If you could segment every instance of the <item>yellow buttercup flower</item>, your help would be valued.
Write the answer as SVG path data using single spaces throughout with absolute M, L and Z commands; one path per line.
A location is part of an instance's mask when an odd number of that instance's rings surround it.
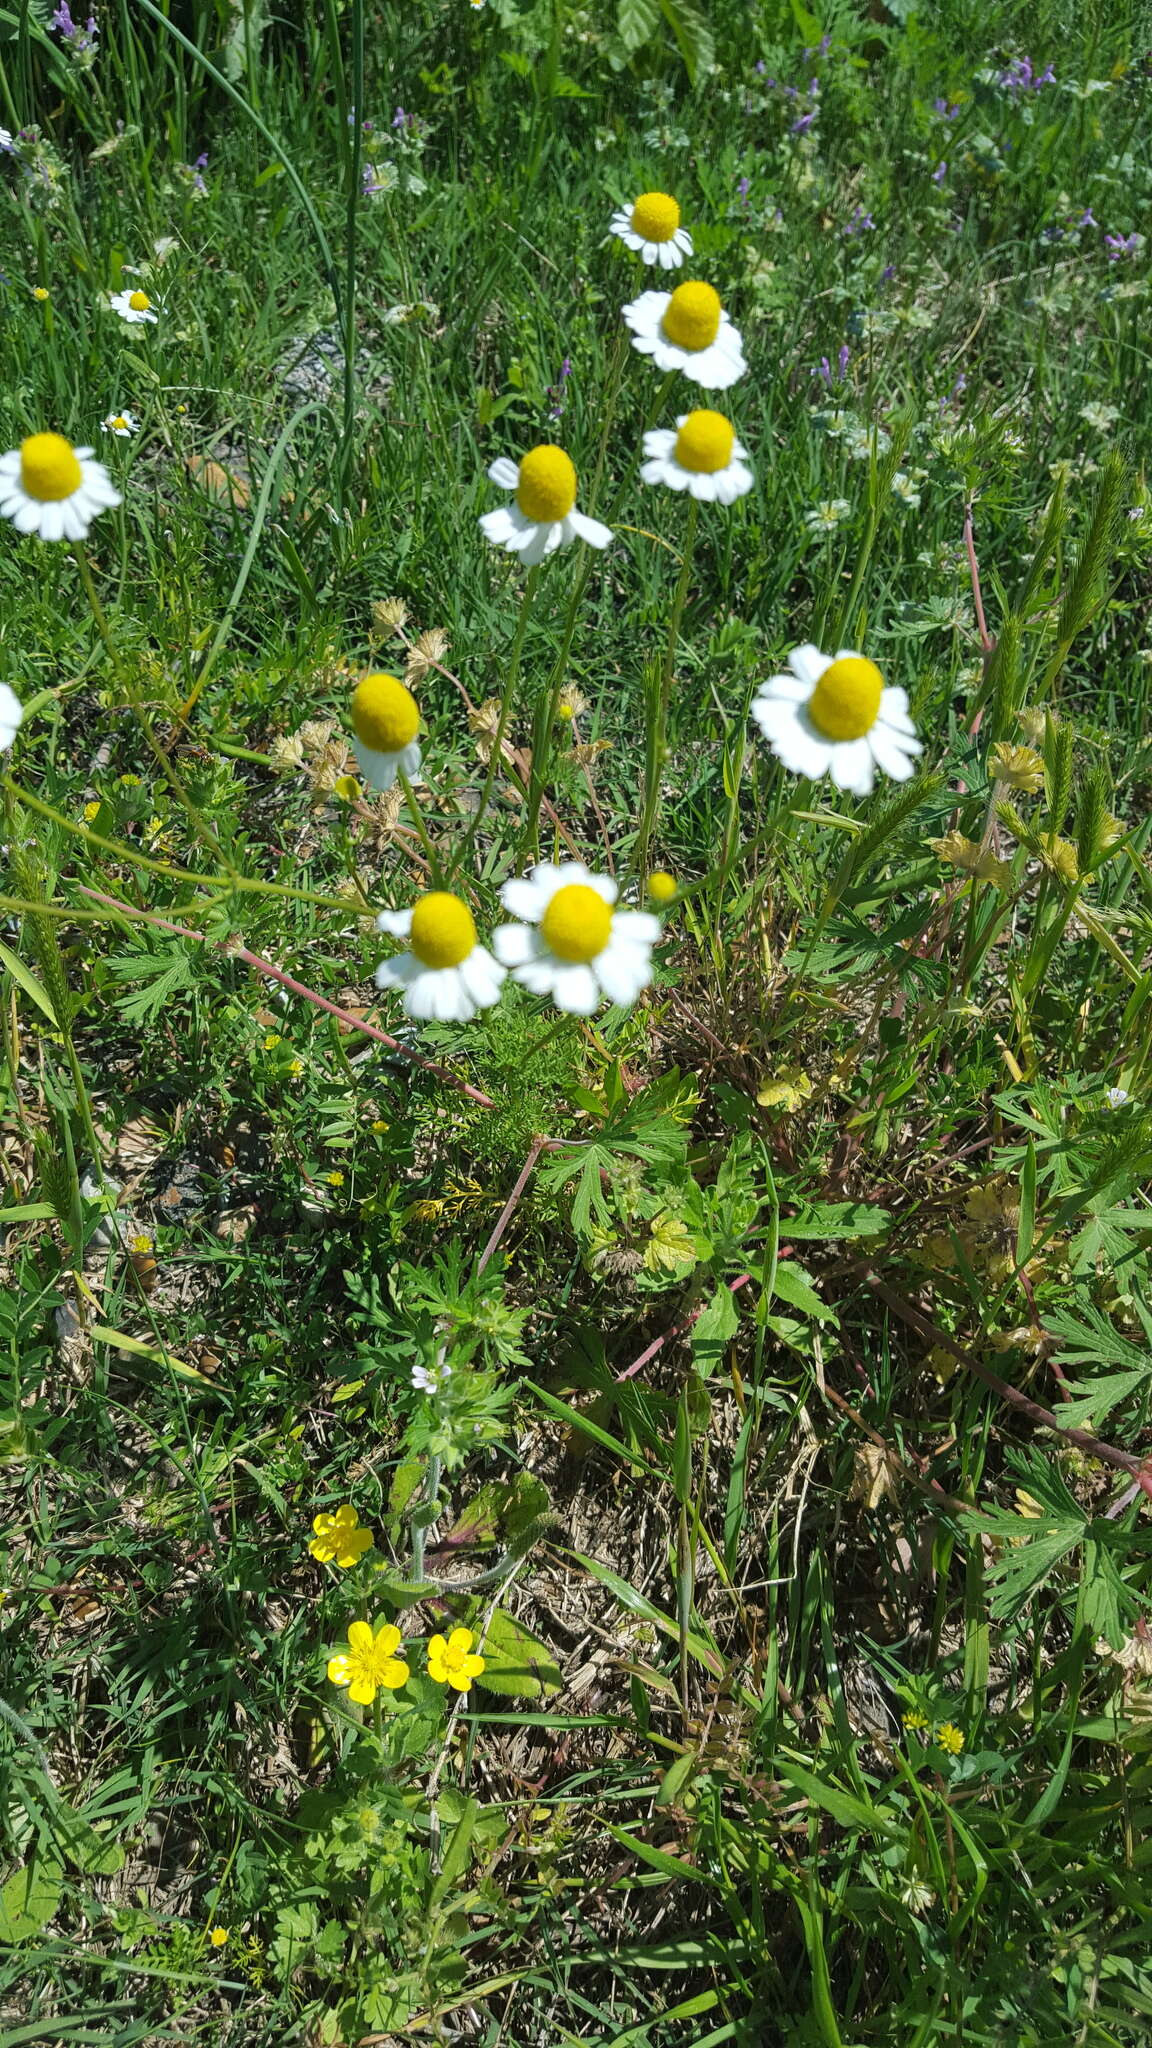
M 406 1683 L 410 1675 L 409 1665 L 395 1654 L 402 1646 L 401 1632 L 391 1624 L 385 1624 L 374 1632 L 370 1623 L 358 1620 L 350 1624 L 348 1631 L 349 1650 L 330 1659 L 327 1666 L 327 1675 L 332 1684 L 348 1688 L 349 1698 L 358 1705 L 371 1706 L 378 1690 L 396 1691 Z
M 310 1554 L 321 1564 L 333 1562 L 341 1569 L 346 1569 L 356 1564 L 367 1550 L 374 1546 L 370 1530 L 359 1526 L 356 1511 L 351 1505 L 343 1505 L 334 1514 L 320 1513 L 313 1520 L 314 1539 L 309 1545 Z
M 427 1663 L 428 1675 L 436 1683 L 448 1685 L 460 1692 L 467 1692 L 473 1679 L 481 1675 L 485 1668 L 485 1658 L 472 1652 L 473 1633 L 465 1628 L 456 1628 L 447 1639 L 441 1634 L 433 1635 L 428 1642 Z
M 217 1924 L 209 1932 L 208 1939 L 213 1948 L 222 1948 L 230 1938 L 230 1930 Z

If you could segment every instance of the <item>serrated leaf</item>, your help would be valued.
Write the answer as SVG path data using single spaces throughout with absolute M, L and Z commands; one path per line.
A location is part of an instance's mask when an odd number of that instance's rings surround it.
M 506 1696 L 539 1699 L 562 1688 L 563 1678 L 559 1668 L 544 1645 L 502 1608 L 497 1608 L 491 1618 L 482 1647 L 486 1667 L 479 1683 L 487 1690 Z
M 780 1219 L 780 1234 L 783 1239 L 808 1240 L 836 1240 L 850 1237 L 879 1235 L 886 1230 L 891 1220 L 890 1212 L 883 1208 L 864 1203 L 845 1202 L 841 1203 L 817 1203 L 803 1209 L 798 1215 Z
M 618 0 L 617 13 L 617 31 L 627 51 L 630 55 L 651 39 L 660 23 L 661 15 L 659 0 Z
M 777 1265 L 772 1289 L 775 1296 L 809 1317 L 821 1320 L 836 1320 L 835 1312 L 825 1303 L 811 1285 L 804 1271 L 793 1261 L 781 1260 Z
M 699 72 L 709 70 L 714 62 L 715 46 L 711 27 L 703 14 L 686 0 L 660 0 L 661 10 L 674 36 L 691 83 L 695 87 Z

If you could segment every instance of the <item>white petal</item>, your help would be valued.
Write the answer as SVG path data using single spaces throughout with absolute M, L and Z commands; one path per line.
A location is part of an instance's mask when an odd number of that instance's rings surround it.
M 884 689 L 881 696 L 878 717 L 896 731 L 915 737 L 916 729 L 908 713 L 908 703 L 907 692 L 900 686 L 891 686 Z
M 506 971 L 485 947 L 479 945 L 460 963 L 457 971 L 470 999 L 477 1008 L 485 1008 L 494 1004 L 499 998 Z
M 407 938 L 410 934 L 413 914 L 410 908 L 397 910 L 385 909 L 378 914 L 376 921 L 377 929 L 397 938 Z
M 63 515 L 62 526 L 64 536 L 70 540 L 80 540 L 86 537 L 90 522 L 83 509 L 73 500 L 65 501 L 62 509 Z
M 498 457 L 490 465 L 487 472 L 489 478 L 501 488 L 514 491 L 519 485 L 519 465 L 508 457 Z
M 41 517 L 41 507 L 38 501 L 25 498 L 21 502 L 12 516 L 13 523 L 20 533 L 29 534 L 38 531 Z
M 385 753 L 366 747 L 357 737 L 352 736 L 351 746 L 363 779 L 372 787 L 382 791 L 392 788 L 401 756 L 393 753 Z
M 631 1005 L 651 979 L 651 962 L 647 949 L 611 943 L 594 961 L 594 973 L 600 987 L 609 1000 L 623 1007 Z
M 536 995 L 552 995 L 555 973 L 561 964 L 549 953 L 520 964 L 512 970 L 514 980 Z
M 792 651 L 788 658 L 793 673 L 811 688 L 815 687 L 821 676 L 832 663 L 832 657 L 824 655 L 813 643 L 805 643 Z
M 19 450 L 6 452 L 0 459 L 0 485 L 15 479 L 19 477 L 21 466 L 21 456 Z
M 414 740 L 394 757 L 396 770 L 404 775 L 407 780 L 411 781 L 419 774 L 421 763 L 421 753 L 419 743 Z
M 563 524 L 589 545 L 598 549 L 605 549 L 614 537 L 612 531 L 608 526 L 573 508 Z
M 14 691 L 6 684 L 0 683 L 0 722 L 8 732 L 8 736 L 3 743 L 5 747 L 11 745 L 12 737 L 23 721 L 23 708 Z
M 675 449 L 677 436 L 674 430 L 657 428 L 648 431 L 643 434 L 643 453 L 646 458 L 663 460 L 672 456 Z
M 790 772 L 817 779 L 828 770 L 832 753 L 832 745 L 818 741 L 800 720 L 793 707 L 791 716 L 784 716 L 784 706 L 766 705 L 762 710 L 755 701 L 751 707 L 752 714 L 776 756 Z M 776 714 L 769 724 L 770 714 Z
M 892 779 L 898 781 L 907 780 L 915 771 L 914 753 L 905 750 L 909 747 L 919 754 L 920 744 L 893 733 L 891 729 L 878 720 L 866 736 L 872 756 L 878 768 Z
M 650 341 L 657 335 L 664 314 L 670 302 L 671 294 L 665 292 L 647 291 L 622 309 L 622 317 L 639 341 Z
M 505 967 L 516 968 L 541 958 L 544 948 L 534 928 L 521 924 L 496 926 L 492 934 L 492 947 L 498 961 Z
M 815 686 L 794 676 L 781 674 L 768 679 L 762 684 L 757 694 L 756 702 L 784 702 L 795 704 L 806 702 Z
M 653 457 L 642 464 L 640 471 L 641 480 L 648 485 L 661 485 L 676 491 L 685 489 L 689 482 L 689 474 L 673 461 L 663 457 Z
M 651 946 L 658 942 L 662 935 L 662 927 L 659 918 L 650 913 L 627 910 L 619 910 L 613 917 L 611 944 L 619 941 L 630 946 Z
M 426 969 L 409 984 L 404 1006 L 408 1014 L 420 1020 L 467 1022 L 476 1014 L 456 968 Z
M 553 895 L 559 888 L 573 886 L 591 886 L 603 895 L 605 891 L 598 886 L 604 879 L 593 875 L 584 863 L 578 860 L 570 859 L 557 864 L 548 864 L 551 871 L 549 885 Z M 605 900 L 614 903 L 617 891 L 614 884 L 609 884 L 612 895 L 606 895 Z
M 534 880 L 516 878 L 505 883 L 500 890 L 500 899 L 504 908 L 517 918 L 525 919 L 530 923 L 537 923 L 547 907 L 548 896 L 542 893 Z
M 719 489 L 716 472 L 693 472 L 688 475 L 687 485 L 690 495 L 700 502 L 714 502 L 718 496 Z
M 512 519 L 510 507 L 499 507 L 480 516 L 478 522 L 485 536 L 492 545 L 504 548 L 512 548 L 517 544 L 519 531 Z
M 754 479 L 751 471 L 740 462 L 734 460 L 727 469 L 717 474 L 717 497 L 721 504 L 730 505 L 751 490 Z
M 866 737 L 850 741 L 837 743 L 833 746 L 830 767 L 831 778 L 836 788 L 849 791 L 859 796 L 866 796 L 871 792 L 874 780 L 874 767 L 872 753 Z
M 686 229 L 678 228 L 672 238 L 675 244 L 684 254 L 689 255 L 693 254 L 693 244 L 691 235 Z
M 562 963 L 554 967 L 552 974 L 552 998 L 557 1008 L 570 1014 L 589 1016 L 594 1013 L 601 999 L 596 977 L 590 965 L 579 963 Z
M 65 512 L 63 501 L 52 501 L 44 504 L 41 513 L 39 530 L 41 538 L 48 543 L 64 538 Z
M 530 535 L 523 537 L 515 543 L 515 549 L 525 567 L 534 567 L 544 560 L 547 555 L 555 551 L 564 541 L 564 522 L 536 524 Z
M 375 971 L 376 985 L 381 988 L 406 988 L 425 971 L 424 965 L 411 952 L 404 952 L 379 963 Z

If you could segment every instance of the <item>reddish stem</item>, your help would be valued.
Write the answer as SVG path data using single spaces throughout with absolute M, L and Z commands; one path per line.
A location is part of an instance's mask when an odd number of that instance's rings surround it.
M 670 1341 L 692 1327 L 706 1304 L 701 1303 L 687 1318 L 653 1341 L 629 1367 L 616 1376 L 616 1384 L 625 1381 L 632 1377 Z M 752 1275 L 745 1273 L 728 1283 L 730 1291 L 734 1293 L 750 1282 Z
M 482 1273 L 491 1256 L 496 1249 L 507 1225 L 522 1195 L 541 1152 L 549 1146 L 549 1141 L 541 1136 L 533 1140 L 531 1151 L 499 1216 L 478 1262 L 477 1273 Z

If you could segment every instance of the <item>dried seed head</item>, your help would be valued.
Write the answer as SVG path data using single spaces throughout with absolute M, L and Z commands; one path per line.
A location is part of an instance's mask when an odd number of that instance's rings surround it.
M 398 598 L 389 598 L 373 603 L 371 610 L 371 617 L 373 628 L 377 633 L 390 635 L 402 632 L 408 617 L 406 604 Z
M 299 734 L 291 736 L 279 735 L 271 742 L 269 749 L 269 757 L 275 769 L 285 773 L 293 771 L 302 764 L 304 757 L 304 743 Z
M 295 736 L 306 752 L 315 752 L 325 747 L 335 729 L 335 722 L 329 719 L 304 722 Z
M 1015 791 L 1031 794 L 1037 793 L 1043 787 L 1044 767 L 1042 756 L 1030 746 L 1014 746 L 1001 741 L 993 748 L 989 758 L 989 772 L 996 782 Z
M 430 667 L 441 662 L 448 645 L 448 635 L 444 629 L 433 628 L 422 632 L 408 653 L 405 680 L 410 687 L 421 679 Z

